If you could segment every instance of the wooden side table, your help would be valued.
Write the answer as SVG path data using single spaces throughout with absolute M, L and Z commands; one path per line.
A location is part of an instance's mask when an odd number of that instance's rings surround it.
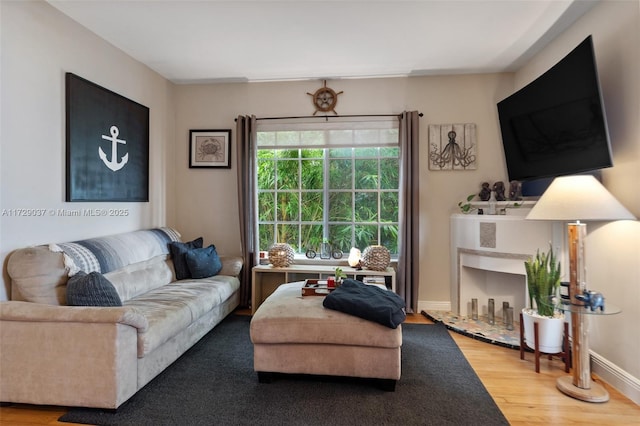
M 614 315 L 620 313 L 622 309 L 607 303 L 604 311 L 598 310 L 593 311 L 588 307 L 580 305 L 560 305 L 559 309 L 571 315 L 572 339 L 572 353 L 573 375 L 560 377 L 557 380 L 556 387 L 562 392 L 577 399 L 588 402 L 605 402 L 609 400 L 609 395 L 606 389 L 598 383 L 593 381 L 591 377 L 590 360 L 588 337 L 588 325 L 589 317 L 601 315 Z
M 322 279 L 335 274 L 335 269 L 338 265 L 317 265 L 293 264 L 288 267 L 275 267 L 272 265 L 257 265 L 252 268 L 252 314 L 254 314 L 258 307 L 280 284 L 292 282 L 303 281 L 306 279 Z M 394 268 L 389 267 L 384 271 L 376 271 L 365 269 L 358 269 L 346 266 L 340 266 L 344 274 L 349 278 L 358 279 L 359 277 L 376 276 L 389 277 L 392 291 L 396 292 L 396 273 Z

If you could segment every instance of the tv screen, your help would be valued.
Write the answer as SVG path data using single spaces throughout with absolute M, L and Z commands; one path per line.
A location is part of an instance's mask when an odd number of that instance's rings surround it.
M 509 179 L 523 181 L 580 173 L 612 166 L 610 143 L 598 78 L 592 40 L 590 35 L 554 66 L 528 85 L 498 103 L 498 113 Z

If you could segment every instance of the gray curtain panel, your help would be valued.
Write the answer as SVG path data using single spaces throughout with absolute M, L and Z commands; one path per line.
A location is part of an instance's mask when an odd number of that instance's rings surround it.
M 419 145 L 419 111 L 404 111 L 401 116 L 399 125 L 400 145 L 400 186 L 399 202 L 400 206 L 399 217 L 399 250 L 396 292 L 405 300 L 407 312 L 416 312 L 418 301 L 419 275 L 419 159 L 418 149 Z
M 237 162 L 238 198 L 242 254 L 244 265 L 240 278 L 240 307 L 250 307 L 251 301 L 251 289 L 252 269 L 257 263 L 256 251 L 258 246 L 258 235 L 256 227 L 256 193 L 255 188 L 256 178 L 255 174 L 256 168 L 256 116 L 238 116 L 236 124 L 237 146 L 238 153 Z

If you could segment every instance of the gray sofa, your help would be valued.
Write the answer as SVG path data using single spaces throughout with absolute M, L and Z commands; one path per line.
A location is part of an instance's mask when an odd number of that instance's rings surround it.
M 179 233 L 169 228 L 155 228 L 70 243 L 33 247 L 16 250 L 9 257 L 7 268 L 11 281 L 11 301 L 0 302 L 0 401 L 19 403 L 116 409 L 179 357 L 237 307 L 239 302 L 239 274 L 242 268 L 241 258 L 219 256 L 223 267 L 217 275 L 206 278 L 177 280 L 174 265 L 168 246 L 180 239 Z M 122 302 L 122 306 L 66 306 L 69 275 L 79 271 L 96 271 L 110 282 Z

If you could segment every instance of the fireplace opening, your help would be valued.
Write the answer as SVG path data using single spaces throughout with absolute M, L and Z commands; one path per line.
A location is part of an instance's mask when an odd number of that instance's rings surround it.
M 460 305 L 459 314 L 462 316 L 471 316 L 471 300 L 474 298 L 478 299 L 478 315 L 486 317 L 488 310 L 488 299 L 492 297 L 495 301 L 495 316 L 498 322 L 502 317 L 502 313 L 503 302 L 508 302 L 510 307 L 514 307 L 514 316 L 518 315 L 521 310 L 526 306 L 527 298 L 526 281 L 525 276 L 519 274 L 485 270 L 463 266 L 460 270 Z

